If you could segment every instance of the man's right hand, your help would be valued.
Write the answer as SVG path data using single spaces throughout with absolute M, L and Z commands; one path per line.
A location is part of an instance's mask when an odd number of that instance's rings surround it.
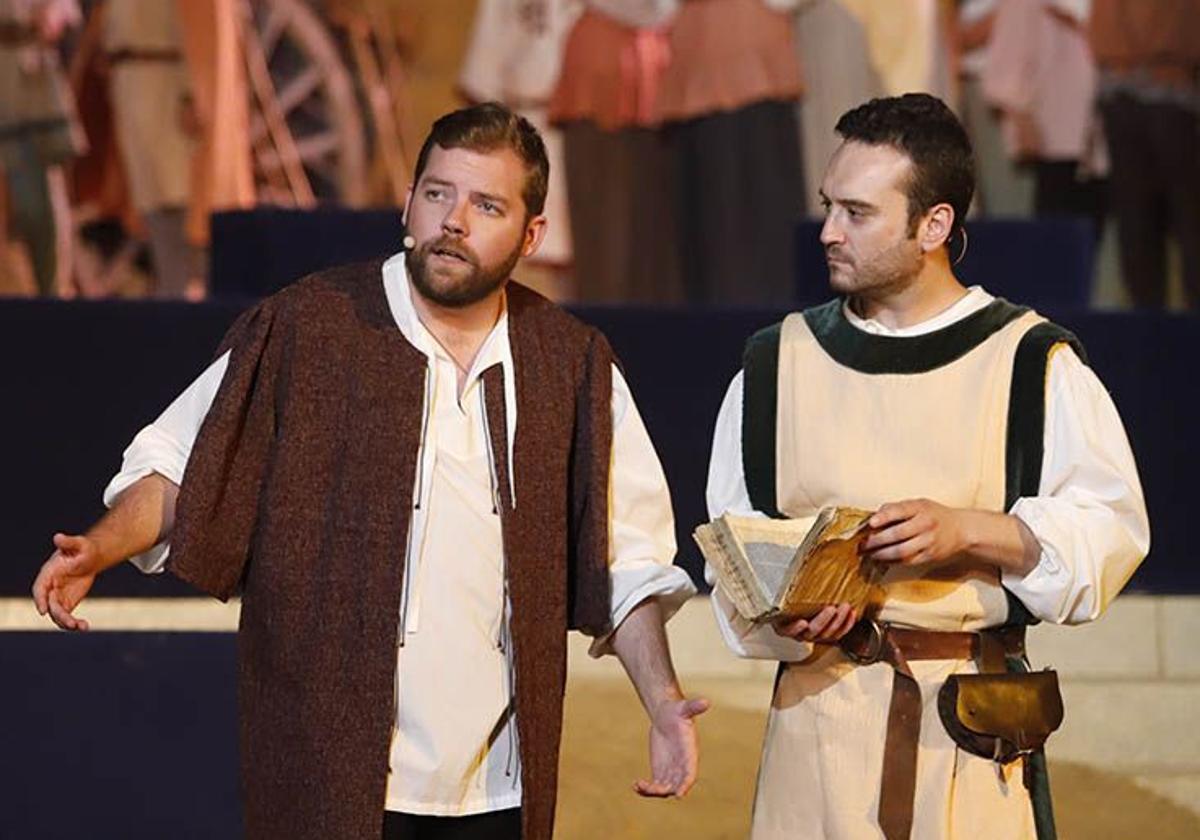
M 48 614 L 55 624 L 66 630 L 85 631 L 90 627 L 87 621 L 71 614 L 91 588 L 99 571 L 104 568 L 95 541 L 87 536 L 74 536 L 58 533 L 52 537 L 56 550 L 44 564 L 33 584 L 32 593 L 39 615 Z
M 59 627 L 69 630 L 88 630 L 88 622 L 71 614 L 88 592 L 99 573 L 133 556 L 143 553 L 168 538 L 174 526 L 175 505 L 179 490 L 178 485 L 158 473 L 150 473 L 135 482 L 120 493 L 112 507 L 83 537 L 55 533 L 53 540 L 56 550 L 43 566 L 34 583 L 32 594 L 39 613 L 50 617 Z

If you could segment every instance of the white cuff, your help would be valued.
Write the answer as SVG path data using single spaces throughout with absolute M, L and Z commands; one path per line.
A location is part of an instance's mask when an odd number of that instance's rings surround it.
M 1064 623 L 1075 610 L 1072 606 L 1064 608 L 1063 600 L 1068 600 L 1075 585 L 1073 572 L 1063 561 L 1053 542 L 1051 519 L 1035 500 L 1024 498 L 1018 499 L 1009 512 L 1028 527 L 1042 548 L 1037 564 L 1031 570 L 1023 575 L 1008 571 L 1001 571 L 1001 584 L 1026 607 L 1034 617 L 1053 623 Z
M 736 655 L 743 658 L 760 659 L 790 662 L 803 661 L 812 655 L 813 645 L 777 634 L 770 625 L 757 626 L 742 617 L 718 585 L 712 591 L 711 601 L 718 628 L 727 647 Z
M 611 636 L 632 610 L 648 598 L 654 597 L 658 599 L 664 622 L 668 621 L 697 590 L 687 573 L 680 567 L 647 561 L 632 567 L 615 568 L 611 570 L 613 595 L 611 631 L 603 636 L 594 638 L 589 648 L 589 656 L 596 658 L 612 653 Z
M 149 425 L 141 430 L 124 452 L 121 470 L 110 481 L 103 493 L 103 502 L 108 509 L 114 505 L 118 496 L 136 482 L 152 474 L 159 474 L 177 486 L 181 484 L 190 450 L 154 425 Z M 143 573 L 152 574 L 162 573 L 169 551 L 169 543 L 164 540 L 143 553 L 130 557 L 129 561 Z

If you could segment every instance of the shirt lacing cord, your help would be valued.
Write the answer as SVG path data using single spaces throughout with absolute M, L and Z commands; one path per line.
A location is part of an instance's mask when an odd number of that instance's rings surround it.
M 423 479 L 427 442 L 427 436 L 432 408 L 432 360 L 425 368 L 425 393 L 421 431 L 418 449 L 416 485 L 414 493 L 414 510 L 420 510 L 424 486 Z M 410 518 L 406 543 L 405 560 L 405 571 L 402 592 L 402 600 L 398 636 L 398 647 L 404 647 L 412 581 L 413 536 L 414 532 Z
M 505 776 L 511 779 L 512 790 L 516 789 L 520 780 L 520 756 L 516 712 L 516 674 L 511 641 L 511 630 L 507 615 L 508 604 L 507 595 L 502 612 L 502 636 L 503 640 L 501 649 L 505 654 L 506 673 L 510 714 L 508 724 L 508 753 L 505 766 Z
M 421 432 L 419 442 L 417 466 L 417 480 L 414 509 L 420 510 L 423 491 L 423 469 L 426 450 L 427 436 L 432 407 L 432 371 L 433 361 L 429 360 L 425 370 L 425 392 Z
M 500 498 L 498 471 L 495 462 L 495 453 L 493 448 L 486 402 L 486 382 L 481 378 L 479 382 L 480 407 L 484 430 L 484 435 L 489 471 L 489 479 L 492 502 L 492 513 L 503 519 L 501 512 L 502 502 Z M 502 532 L 501 537 L 501 610 L 495 637 L 497 649 L 504 651 L 506 647 L 505 640 L 506 611 L 508 598 L 507 583 L 507 561 Z
M 511 630 L 509 616 L 509 599 L 507 575 L 507 557 L 502 534 L 501 543 L 501 608 L 496 637 L 497 648 L 505 654 L 505 672 L 507 679 L 509 706 L 513 711 L 508 724 L 508 752 L 505 768 L 505 775 L 512 779 L 512 788 L 516 789 L 519 782 L 520 757 L 518 747 L 518 737 L 515 713 L 516 696 L 515 689 L 516 675 L 511 640 Z M 480 379 L 480 407 L 483 420 L 489 468 L 489 476 L 494 514 L 503 518 L 499 484 L 486 401 L 486 382 Z

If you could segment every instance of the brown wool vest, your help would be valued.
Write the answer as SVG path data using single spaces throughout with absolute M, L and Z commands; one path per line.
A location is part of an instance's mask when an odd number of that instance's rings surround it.
M 170 570 L 223 600 L 241 589 L 243 601 L 239 639 L 239 700 L 246 834 L 247 838 L 379 838 L 394 714 L 393 686 L 404 556 L 421 431 L 426 360 L 400 333 L 387 306 L 379 263 L 323 271 L 262 302 L 239 319 L 221 346 L 232 351 L 228 369 L 194 447 L 179 498 Z M 604 337 L 524 287 L 510 283 L 507 296 L 519 421 L 512 450 L 517 506 L 509 495 L 503 372 L 494 366 L 483 377 L 502 503 L 501 521 L 512 616 L 516 706 L 522 769 L 524 838 L 548 840 L 553 831 L 568 628 L 604 632 L 609 621 L 607 496 L 611 447 L 611 352 Z

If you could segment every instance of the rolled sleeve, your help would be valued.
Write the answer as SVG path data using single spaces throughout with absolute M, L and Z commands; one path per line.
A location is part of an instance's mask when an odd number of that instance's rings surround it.
M 1128 440 L 1113 401 L 1093 372 L 1068 348 L 1054 354 L 1050 363 L 1042 476 L 1038 496 L 1019 499 L 1009 511 L 1028 527 L 1043 548 L 1037 565 L 1026 575 L 1004 573 L 1002 583 L 1040 620 L 1071 625 L 1097 619 L 1128 581 L 1149 550 L 1150 532 L 1143 494 Z
M 665 619 L 669 619 L 697 590 L 685 570 L 672 564 L 677 548 L 669 489 L 660 463 L 625 380 L 615 366 L 612 373 L 613 448 L 610 475 L 610 533 L 611 627 L 617 628 L 633 609 L 648 598 L 658 598 Z M 594 658 L 611 652 L 611 633 L 594 639 L 589 652 Z
M 114 475 L 104 490 L 103 501 L 106 507 L 112 507 L 121 493 L 141 479 L 151 474 L 159 474 L 179 487 L 182 482 L 193 444 L 223 377 L 228 361 L 228 352 L 215 361 L 175 399 L 157 419 L 139 431 L 124 452 L 120 471 Z M 169 554 L 169 542 L 164 540 L 145 552 L 130 558 L 130 562 L 145 573 L 161 573 Z
M 756 625 L 741 616 L 732 602 L 718 586 L 713 589 L 710 600 L 718 628 L 724 642 L 731 652 L 742 658 L 761 659 L 792 662 L 806 660 L 813 651 L 813 645 L 777 634 L 772 627 Z

